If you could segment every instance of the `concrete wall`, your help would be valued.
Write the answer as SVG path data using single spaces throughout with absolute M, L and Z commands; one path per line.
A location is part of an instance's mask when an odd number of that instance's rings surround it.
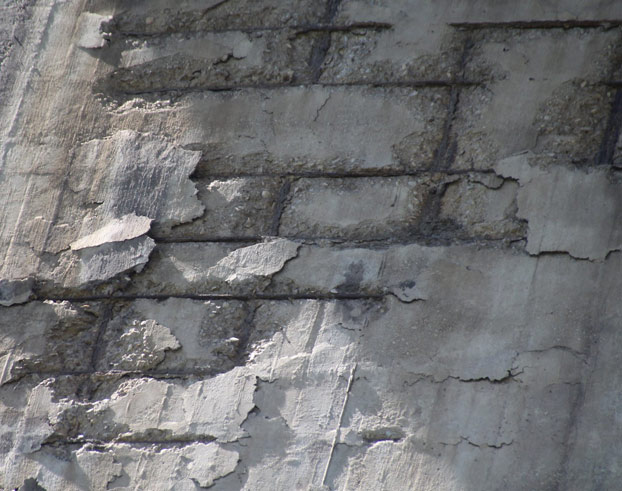
M 622 120 L 622 3 L 614 1 L 306 0 L 25 0 L 0 2 L 0 432 L 0 488 L 28 490 L 143 489 L 292 490 L 622 490 L 622 302 L 622 143 L 618 142 Z

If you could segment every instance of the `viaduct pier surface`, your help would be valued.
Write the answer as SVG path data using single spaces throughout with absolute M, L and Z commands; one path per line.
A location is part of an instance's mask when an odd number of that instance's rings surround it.
M 436 0 L 0 0 L 0 490 L 366 490 L 373 491 L 622 490 L 622 1 Z

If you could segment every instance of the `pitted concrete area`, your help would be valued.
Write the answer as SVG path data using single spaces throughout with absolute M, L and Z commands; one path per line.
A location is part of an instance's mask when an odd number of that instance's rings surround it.
M 0 490 L 385 490 L 389 491 L 622 490 L 621 446 L 622 280 L 622 3 L 614 1 L 384 0 L 19 0 L 0 3 L 0 368 Z

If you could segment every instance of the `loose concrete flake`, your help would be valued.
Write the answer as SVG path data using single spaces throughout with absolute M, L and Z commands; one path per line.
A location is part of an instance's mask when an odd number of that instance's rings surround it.
M 101 228 L 91 234 L 76 241 L 69 245 L 73 251 L 91 247 L 95 247 L 112 242 L 120 242 L 132 239 L 140 236 L 148 232 L 153 219 L 132 214 L 128 214 L 118 219 L 114 219 Z
M 153 220 L 147 217 L 129 214 L 117 219 L 113 219 L 105 225 L 91 234 L 74 242 L 70 246 L 73 251 L 78 251 L 79 263 L 79 271 L 77 284 L 107 280 L 122 272 L 142 266 L 148 261 L 149 255 L 155 246 L 155 242 L 150 238 L 144 235 L 148 231 Z
M 104 281 L 112 278 L 118 274 L 140 267 L 147 263 L 151 252 L 156 245 L 152 238 L 144 236 L 118 243 L 107 243 L 97 247 L 90 247 L 79 251 L 79 270 L 77 278 L 74 282 L 74 286 L 96 281 Z
M 207 488 L 213 485 L 215 480 L 225 476 L 234 471 L 238 464 L 239 456 L 238 452 L 223 449 L 215 444 L 209 445 L 198 444 L 190 447 L 186 457 L 191 461 L 188 467 L 188 473 L 189 477 L 197 482 L 199 486 Z
M 96 208 L 94 217 L 87 216 L 83 222 L 85 227 L 92 228 L 91 222 L 105 224 L 111 219 L 120 219 L 130 213 L 153 219 L 156 225 L 165 228 L 192 220 L 203 213 L 204 207 L 196 197 L 197 189 L 189 177 L 194 170 L 200 158 L 200 152 L 185 150 L 172 144 L 161 138 L 124 129 L 113 134 L 110 138 L 90 141 L 82 145 L 75 160 L 69 182 L 72 191 L 85 195 L 85 200 L 102 205 Z M 91 172 L 96 164 L 96 172 L 91 181 L 84 181 L 83 176 Z
M 285 239 L 275 239 L 262 243 L 237 249 L 229 254 L 208 270 L 207 275 L 216 279 L 222 279 L 228 283 L 235 284 L 258 278 L 270 277 L 281 270 L 288 261 L 295 257 L 301 244 Z

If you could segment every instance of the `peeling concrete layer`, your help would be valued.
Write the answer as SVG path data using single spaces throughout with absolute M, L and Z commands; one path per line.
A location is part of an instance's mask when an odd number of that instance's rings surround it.
M 621 289 L 620 178 L 622 107 L 622 6 L 613 0 L 578 2 L 415 0 L 265 0 L 139 0 L 19 0 L 0 8 L 0 294 L 0 489 L 167 489 L 261 490 L 265 489 L 490 491 L 502 489 L 619 489 L 621 480 L 619 418 Z
M 622 243 L 620 228 L 622 217 L 620 213 L 622 184 L 612 177 L 608 169 L 600 168 L 589 171 L 571 170 L 562 167 L 543 169 L 531 166 L 529 162 L 529 154 L 524 153 L 501 161 L 497 166 L 496 171 L 505 177 L 517 178 L 520 188 L 517 199 L 518 211 L 517 216 L 528 222 L 527 251 L 531 254 L 538 254 L 544 252 L 566 252 L 575 258 L 595 260 L 603 260 L 610 252 L 620 250 Z
M 91 282 L 108 280 L 121 273 L 142 266 L 147 263 L 149 256 L 155 245 L 154 241 L 148 237 L 141 237 L 123 242 L 118 245 L 109 243 L 96 247 L 91 247 L 80 251 L 77 276 L 70 284 L 77 285 L 87 284 Z

